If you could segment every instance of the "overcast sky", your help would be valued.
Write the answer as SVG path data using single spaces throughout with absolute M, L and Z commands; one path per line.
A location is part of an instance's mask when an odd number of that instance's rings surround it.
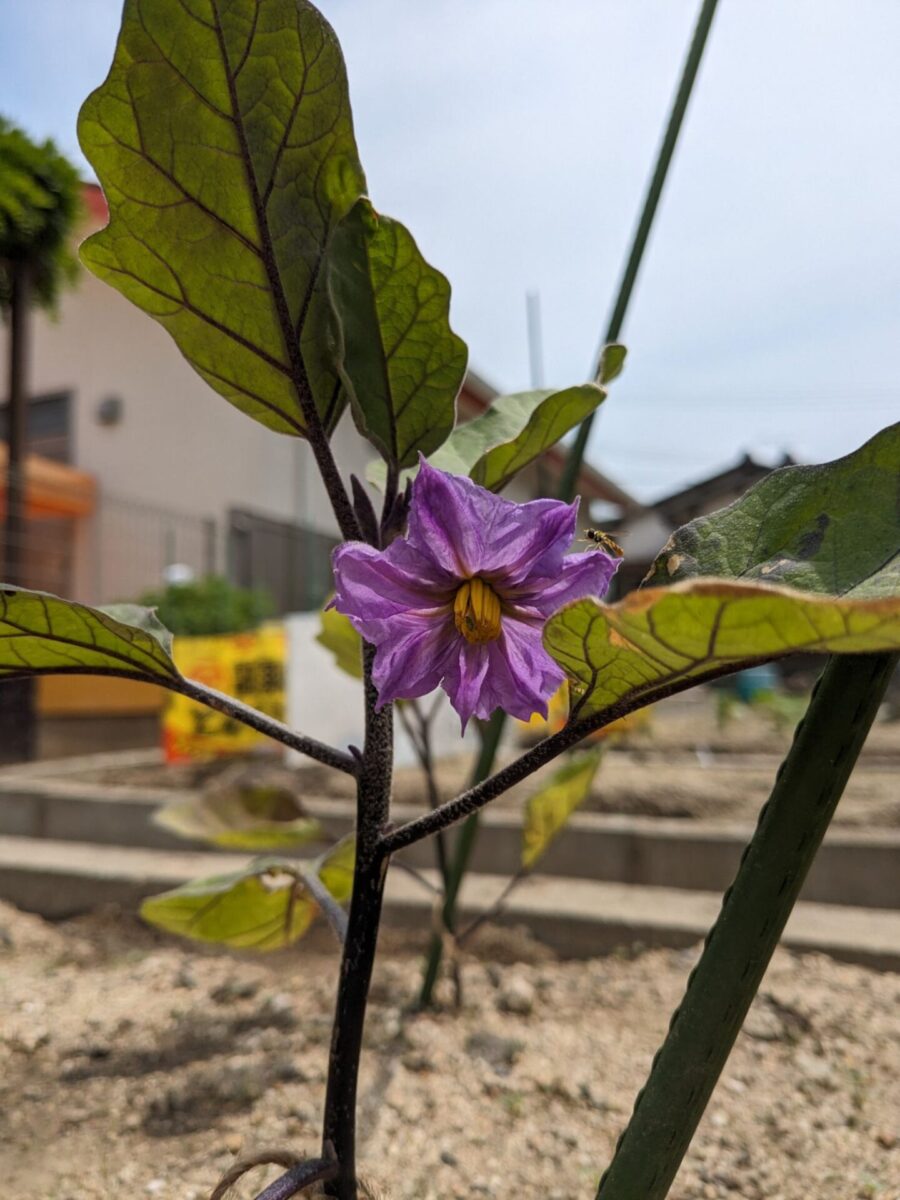
M 845 454 L 900 414 L 900 3 L 882 0 L 721 0 L 625 330 L 631 360 L 595 427 L 589 454 L 597 465 L 638 496 L 649 499 L 729 463 L 746 450 L 772 458 L 784 450 L 812 462 Z M 696 0 L 322 0 L 345 50 L 361 154 L 375 206 L 409 224 L 427 257 L 448 275 L 454 288 L 452 322 L 470 346 L 470 365 L 504 392 L 530 385 L 524 296 L 540 292 L 546 384 L 564 386 L 588 377 L 700 1 Z M 75 119 L 81 99 L 104 77 L 113 52 L 121 0 L 4 0 L 0 68 L 0 112 L 76 156 Z

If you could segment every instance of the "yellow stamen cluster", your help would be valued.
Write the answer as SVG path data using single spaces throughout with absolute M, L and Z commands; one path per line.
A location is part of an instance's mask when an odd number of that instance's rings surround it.
M 483 644 L 497 639 L 501 632 L 501 604 L 499 598 L 492 588 L 480 578 L 476 576 L 466 581 L 459 587 L 454 600 L 454 616 L 456 628 L 468 642 L 475 644 Z

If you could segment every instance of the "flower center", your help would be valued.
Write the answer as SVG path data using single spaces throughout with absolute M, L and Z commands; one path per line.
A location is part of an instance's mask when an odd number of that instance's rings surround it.
M 476 576 L 466 581 L 459 587 L 454 600 L 454 616 L 456 628 L 468 642 L 475 644 L 483 644 L 497 639 L 501 632 L 501 606 L 499 598 L 492 588 L 480 578 Z

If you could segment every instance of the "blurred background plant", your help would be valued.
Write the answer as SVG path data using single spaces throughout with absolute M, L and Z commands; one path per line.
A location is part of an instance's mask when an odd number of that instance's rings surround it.
M 160 589 L 144 592 L 137 603 L 156 609 L 158 617 L 169 631 L 179 636 L 198 636 L 246 632 L 255 628 L 274 614 L 274 607 L 270 596 L 264 591 L 240 587 L 219 576 L 211 575 L 202 578 L 168 583 Z
M 717 683 L 716 718 L 718 727 L 721 732 L 734 720 L 740 720 L 751 712 L 756 712 L 770 720 L 776 731 L 782 733 L 796 726 L 805 713 L 809 702 L 808 691 L 796 692 L 784 687 L 775 664 L 761 664 Z

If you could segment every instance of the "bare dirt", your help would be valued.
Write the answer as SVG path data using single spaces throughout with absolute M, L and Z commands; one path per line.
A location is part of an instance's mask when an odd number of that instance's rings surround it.
M 5 1194 L 18 1200 L 89 1200 L 113 1197 L 201 1200 L 235 1158 L 274 1146 L 316 1153 L 337 955 L 320 935 L 288 952 L 257 960 L 201 951 L 163 937 L 112 911 L 54 927 L 0 904 L 0 1166 Z M 559 964 L 522 933 L 496 932 L 464 966 L 465 1004 L 462 1013 L 409 1014 L 420 967 L 409 945 L 387 936 L 373 986 L 361 1100 L 361 1163 L 394 1200 L 496 1197 L 506 1200 L 588 1200 L 682 991 L 693 954 L 662 952 Z M 672 1193 L 673 1200 L 742 1197 L 759 1200 L 900 1200 L 900 976 L 778 953 Z M 259 1169 L 234 1191 L 235 1200 L 252 1197 L 273 1172 Z

